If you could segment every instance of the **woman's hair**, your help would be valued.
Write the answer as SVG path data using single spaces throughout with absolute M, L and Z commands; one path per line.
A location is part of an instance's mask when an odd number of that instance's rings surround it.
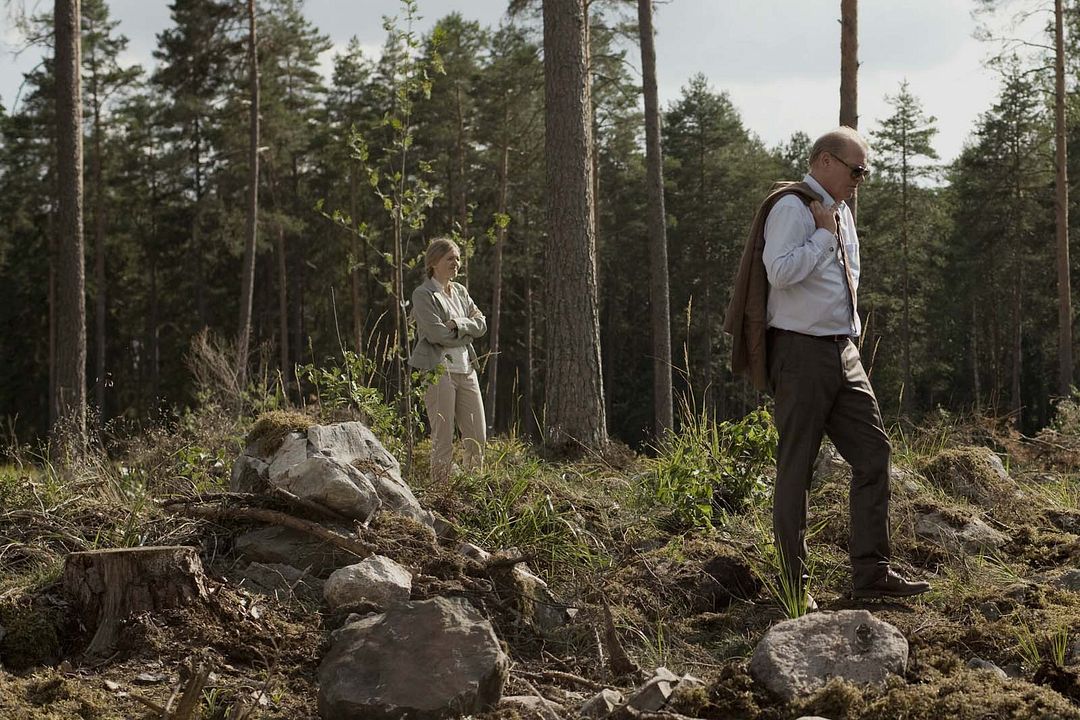
M 819 157 L 826 152 L 836 156 L 846 151 L 848 147 L 857 146 L 866 151 L 870 150 L 866 141 L 856 130 L 847 126 L 841 126 L 819 137 L 814 144 L 810 152 L 809 163 L 812 167 Z
M 443 237 L 432 239 L 427 249 L 425 255 L 425 267 L 428 278 L 433 277 L 435 265 L 446 255 L 453 250 L 457 250 L 460 254 L 460 248 L 454 241 Z

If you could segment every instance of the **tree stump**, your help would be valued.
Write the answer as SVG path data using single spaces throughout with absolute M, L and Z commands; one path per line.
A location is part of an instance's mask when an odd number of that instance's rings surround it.
M 161 546 L 114 549 L 71 553 L 67 557 L 63 573 L 63 584 L 65 592 L 88 618 L 96 618 L 96 631 L 86 653 L 101 656 L 108 654 L 114 645 L 120 624 L 134 613 L 179 607 L 207 598 L 206 580 L 196 548 L 183 546 Z

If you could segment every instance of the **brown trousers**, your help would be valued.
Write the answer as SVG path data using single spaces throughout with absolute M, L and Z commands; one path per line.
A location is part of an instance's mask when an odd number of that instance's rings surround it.
M 850 526 L 849 549 L 854 587 L 870 585 L 888 570 L 890 553 L 889 528 L 889 475 L 891 446 L 883 426 L 878 404 L 865 372 L 856 346 L 849 340 L 834 341 L 774 330 L 768 332 L 770 377 L 775 401 L 775 421 L 779 436 L 773 515 L 776 545 L 791 580 L 802 582 L 806 576 L 806 543 L 808 500 L 813 468 L 823 435 L 827 434 L 843 458 L 851 465 L 853 474 L 849 495 Z

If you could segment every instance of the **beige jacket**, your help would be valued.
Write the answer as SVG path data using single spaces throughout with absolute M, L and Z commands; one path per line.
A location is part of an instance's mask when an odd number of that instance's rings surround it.
M 417 343 L 410 356 L 410 365 L 423 370 L 434 370 L 443 361 L 445 348 L 466 346 L 470 359 L 475 368 L 477 361 L 477 356 L 472 344 L 473 339 L 483 336 L 487 331 L 486 319 L 476 306 L 465 287 L 457 282 L 450 282 L 450 289 L 456 299 L 460 299 L 469 316 L 464 318 L 453 318 L 449 306 L 434 279 L 429 277 L 425 282 L 415 289 L 412 295 L 412 316 L 417 326 Z M 450 319 L 454 319 L 456 327 L 452 329 L 446 325 Z
M 795 194 L 807 205 L 823 198 L 804 182 L 776 182 L 755 215 L 734 282 L 732 296 L 725 316 L 724 331 L 732 335 L 732 371 L 734 375 L 746 374 L 756 389 L 765 392 L 770 391 L 767 356 L 767 319 L 769 283 L 762 255 L 765 244 L 764 230 L 767 217 L 775 203 L 784 195 Z

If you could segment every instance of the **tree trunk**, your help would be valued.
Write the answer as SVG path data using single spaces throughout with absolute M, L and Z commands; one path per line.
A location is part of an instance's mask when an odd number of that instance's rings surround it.
M 538 437 L 538 424 L 535 411 L 534 396 L 534 379 L 535 369 L 533 280 L 535 276 L 533 269 L 531 237 L 527 206 L 522 209 L 525 244 L 526 269 L 524 298 L 525 308 L 525 368 L 522 392 L 524 396 L 524 409 L 523 407 L 525 435 L 531 439 Z
M 981 409 L 981 390 L 979 360 L 978 355 L 979 350 L 978 341 L 978 315 L 977 310 L 978 304 L 977 300 L 972 302 L 971 345 L 972 369 L 973 391 L 973 403 L 976 413 L 979 413 Z
M 1022 416 L 1022 387 L 1021 383 L 1022 367 L 1022 312 L 1021 308 L 1022 286 L 1022 270 L 1018 270 L 1013 287 L 1013 305 L 1012 309 L 1013 319 L 1012 357 L 1011 400 L 1012 410 L 1017 428 L 1021 428 Z
M 858 129 L 858 95 L 857 91 L 858 59 L 858 0 L 841 0 L 841 68 L 839 124 Z M 857 215 L 857 192 L 847 203 L 854 221 Z
M 237 355 L 239 388 L 246 387 L 251 326 L 257 234 L 259 159 L 258 153 L 259 139 L 259 111 L 260 97 L 255 10 L 255 0 L 247 0 L 247 7 L 249 34 L 248 39 L 249 83 L 250 90 L 249 177 L 245 250 L 241 277 L 242 281 Z
M 181 546 L 158 546 L 88 551 L 71 553 L 66 559 L 63 574 L 64 592 L 81 611 L 81 617 L 95 621 L 95 635 L 86 651 L 86 655 L 107 656 L 111 651 L 121 624 L 134 613 L 158 611 L 187 605 L 208 597 L 204 572 L 196 548 Z
M 56 418 L 52 428 L 53 448 L 57 458 L 63 458 L 66 451 L 81 452 L 85 442 L 86 420 L 86 362 L 85 277 L 83 231 L 83 162 L 80 58 L 81 54 L 80 0 L 56 0 L 54 7 L 55 47 L 58 196 L 58 232 L 56 286 L 55 398 Z
M 1055 133 L 1056 155 L 1056 226 L 1059 311 L 1059 365 L 1058 394 L 1062 397 L 1067 397 L 1071 391 L 1073 370 L 1072 349 L 1072 323 L 1069 252 L 1066 101 L 1064 33 L 1063 28 L 1063 0 L 1055 0 Z
M 286 242 L 284 226 L 279 223 L 277 230 L 277 238 L 276 247 L 278 278 L 278 305 L 280 341 L 279 346 L 279 362 L 285 385 L 286 393 L 291 385 L 291 376 L 290 349 L 288 329 L 288 307 L 287 298 L 288 294 L 287 281 Z
M 493 277 L 493 292 L 491 309 L 490 340 L 490 354 L 487 362 L 488 378 L 487 395 L 485 403 L 488 424 L 492 428 L 496 427 L 496 409 L 500 338 L 502 286 L 503 260 L 503 251 L 507 231 L 504 224 L 507 207 L 509 157 L 510 147 L 507 139 L 502 148 L 499 172 L 498 207 L 499 220 L 497 224 L 494 248 Z M 504 123 L 508 121 L 508 108 L 504 108 Z
M 902 375 L 903 379 L 901 408 L 911 408 L 910 396 L 912 388 L 911 381 L 911 340 L 910 317 L 910 290 L 909 286 L 910 272 L 909 227 L 907 133 L 906 127 L 902 132 L 901 197 L 901 245 L 902 265 L 901 269 L 902 301 L 902 320 L 903 324 L 902 339 L 903 344 L 902 355 Z
M 456 108 L 456 121 L 455 156 L 454 160 L 455 170 L 458 178 L 454 202 L 456 206 L 456 219 L 462 243 L 462 269 L 463 283 L 467 288 L 469 281 L 468 222 L 468 213 L 467 190 L 465 159 L 466 153 L 465 125 L 464 112 L 460 86 L 455 86 Z
M 653 15 L 652 0 L 638 0 L 638 10 L 645 112 L 647 189 L 648 193 L 648 224 L 650 256 L 650 293 L 653 364 L 654 435 L 657 440 L 673 429 L 673 400 L 671 366 L 670 304 L 662 148 L 660 132 L 661 126 L 656 73 L 656 57 L 652 19 Z
M 545 148 L 548 194 L 548 236 L 545 264 L 546 335 L 545 442 L 552 449 L 576 451 L 583 448 L 602 448 L 607 442 L 597 300 L 597 280 L 590 158 L 591 137 L 589 80 L 586 59 L 586 14 L 583 0 L 543 0 L 545 91 Z
M 347 235 L 350 248 L 348 273 L 349 279 L 352 314 L 352 330 L 353 348 L 359 354 L 363 354 L 363 306 L 361 298 L 361 279 L 360 272 L 361 268 L 367 266 L 362 262 L 364 251 L 364 244 L 351 227 Z M 349 171 L 349 214 L 353 226 L 357 221 L 357 192 L 356 173 L 358 169 L 355 163 L 351 163 Z
M 94 254 L 95 318 L 95 404 L 94 423 L 99 436 L 106 416 L 105 400 L 106 378 L 106 315 L 107 303 L 105 241 L 105 184 L 103 178 L 101 99 L 99 95 L 99 78 L 96 56 L 92 65 L 93 77 L 92 82 L 93 134 L 94 156 L 92 173 L 94 184 Z

